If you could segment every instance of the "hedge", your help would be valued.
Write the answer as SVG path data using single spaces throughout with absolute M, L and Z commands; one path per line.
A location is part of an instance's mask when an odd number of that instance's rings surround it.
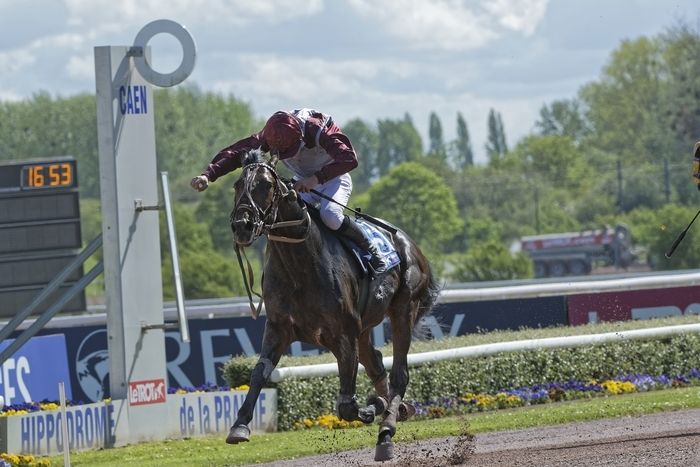
M 444 397 L 455 397 L 468 393 L 494 393 L 503 390 L 556 382 L 600 380 L 635 374 L 666 375 L 678 375 L 700 367 L 700 334 L 688 334 L 646 341 L 621 340 L 621 342 L 574 348 L 545 349 L 504 353 L 484 357 L 444 361 L 409 368 L 410 380 L 406 395 L 408 401 L 424 402 Z M 339 385 L 337 375 L 319 378 L 307 379 L 291 378 L 269 386 L 278 388 L 278 429 L 283 430 L 291 429 L 295 421 L 335 412 L 335 403 Z M 224 377 L 232 387 L 248 383 L 251 370 L 258 359 L 249 357 L 235 357 L 224 366 Z M 358 375 L 357 394 L 361 403 L 372 388 L 364 372 Z

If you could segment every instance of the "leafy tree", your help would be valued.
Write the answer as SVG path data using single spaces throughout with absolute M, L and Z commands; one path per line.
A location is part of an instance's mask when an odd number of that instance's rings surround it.
M 474 158 L 467 124 L 462 114 L 458 112 L 457 117 L 457 137 L 453 145 L 455 153 L 453 159 L 457 167 L 461 169 L 468 166 L 472 166 L 474 163 Z
M 540 134 L 546 136 L 555 135 L 568 137 L 577 142 L 581 141 L 589 132 L 586 119 L 581 109 L 580 102 L 575 99 L 566 99 L 562 100 L 557 100 L 548 105 L 545 104 L 540 110 L 540 119 L 534 123 Z
M 487 142 L 485 146 L 488 157 L 491 162 L 496 162 L 504 155 L 508 152 L 504 128 L 501 115 L 493 109 L 490 109 L 488 120 L 488 131 Z
M 407 113 L 402 120 L 393 120 L 387 119 L 378 121 L 379 146 L 377 156 L 377 167 L 379 176 L 383 176 L 387 174 L 391 168 L 399 164 L 406 162 L 419 160 L 422 156 L 422 142 L 419 134 L 412 122 L 410 117 Z
M 366 190 L 374 179 L 377 171 L 377 163 L 379 143 L 379 137 L 377 131 L 361 119 L 357 118 L 350 121 L 343 125 L 343 131 L 349 138 L 358 156 L 358 167 L 352 173 L 354 191 L 362 192 Z
M 230 215 L 234 205 L 234 194 L 233 185 L 236 179 L 235 174 L 230 174 L 229 176 L 219 179 L 215 182 L 210 184 L 206 191 L 200 194 L 200 202 L 196 205 L 195 212 L 195 220 L 207 226 L 214 248 L 219 251 L 224 252 L 228 252 L 232 251 L 232 234 L 230 226 Z
M 231 254 L 225 255 L 215 250 L 208 232 L 207 226 L 196 221 L 191 209 L 176 205 L 174 209 L 175 228 L 176 232 L 182 281 L 185 298 L 189 299 L 236 296 L 244 295 L 245 291 L 241 274 L 237 264 Z M 172 272 L 172 262 L 169 249 L 169 241 L 163 215 L 162 214 L 160 231 L 161 237 L 161 254 L 163 258 L 162 272 L 164 296 L 168 299 L 174 299 L 174 286 Z
M 661 44 L 658 39 L 641 38 L 633 41 L 625 40 L 613 53 L 611 59 L 604 69 L 601 79 L 585 86 L 579 95 L 588 107 L 587 116 L 591 123 L 594 132 L 589 140 L 589 144 L 616 155 L 626 164 L 636 164 L 641 160 L 658 161 L 669 157 L 665 133 L 666 123 L 661 111 L 663 107 L 664 70 Z
M 522 252 L 511 254 L 501 242 L 494 240 L 486 240 L 475 244 L 464 255 L 458 255 L 454 265 L 454 270 L 449 277 L 459 282 L 506 280 L 525 278 L 532 278 L 534 274 L 533 263 L 526 253 Z
M 665 254 L 668 250 L 677 236 L 697 212 L 697 208 L 668 204 L 657 210 L 653 210 L 644 208 L 630 211 L 623 219 L 633 233 L 633 245 L 646 248 L 647 260 L 654 269 L 662 270 L 697 269 L 700 264 L 700 233 L 695 229 L 690 229 L 671 258 L 666 258 Z
M 431 112 L 429 118 L 429 140 L 430 138 L 429 156 L 442 160 L 446 160 L 446 152 L 441 121 L 435 112 Z
M 549 136 L 528 136 L 521 140 L 511 153 L 508 160 L 517 159 L 513 162 L 508 164 L 511 169 L 520 170 L 526 175 L 533 178 L 533 183 L 541 183 L 545 180 L 554 187 L 561 187 L 574 192 L 586 178 L 591 176 L 592 169 L 585 164 L 581 153 L 570 137 L 564 136 L 551 135 Z
M 459 217 L 454 195 L 438 176 L 417 163 L 404 163 L 394 168 L 386 177 L 382 177 L 368 192 L 368 211 L 393 223 L 406 232 L 427 252 L 440 253 L 443 243 L 451 239 L 460 231 L 462 223 Z

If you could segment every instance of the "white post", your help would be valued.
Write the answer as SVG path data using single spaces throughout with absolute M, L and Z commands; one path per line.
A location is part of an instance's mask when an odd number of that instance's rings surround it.
M 61 416 L 62 417 L 61 430 L 63 441 L 63 445 L 64 467 L 71 467 L 70 454 L 70 447 L 67 423 L 67 415 L 66 404 L 65 389 L 64 382 L 59 382 L 58 386 L 60 406 Z

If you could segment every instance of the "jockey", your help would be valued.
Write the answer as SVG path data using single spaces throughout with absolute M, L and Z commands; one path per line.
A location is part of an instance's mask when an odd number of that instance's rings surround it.
M 258 149 L 276 155 L 294 175 L 294 188 L 307 203 L 320 204 L 320 217 L 327 227 L 345 236 L 372 255 L 370 263 L 376 274 L 386 271 L 387 265 L 375 246 L 352 219 L 344 215 L 341 205 L 347 205 L 352 191 L 352 182 L 349 172 L 359 165 L 357 157 L 349 139 L 333 121 L 331 117 L 310 109 L 300 109 L 290 112 L 278 111 L 269 118 L 262 130 L 219 151 L 202 174 L 192 179 L 191 186 L 198 191 L 204 191 L 210 182 L 242 166 L 242 158 L 247 152 Z M 334 199 L 337 204 L 311 193 L 312 189 Z

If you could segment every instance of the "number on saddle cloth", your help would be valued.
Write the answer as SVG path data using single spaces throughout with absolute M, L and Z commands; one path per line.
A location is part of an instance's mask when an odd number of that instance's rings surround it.
M 361 228 L 367 238 L 372 242 L 383 259 L 387 266 L 386 271 L 390 270 L 400 263 L 400 259 L 396 250 L 384 232 L 381 231 L 378 227 L 367 221 L 361 218 L 358 218 L 353 221 Z M 371 260 L 371 254 L 360 248 L 351 241 L 343 236 L 338 236 L 341 240 L 352 252 L 362 267 L 365 274 L 369 273 L 369 263 Z

